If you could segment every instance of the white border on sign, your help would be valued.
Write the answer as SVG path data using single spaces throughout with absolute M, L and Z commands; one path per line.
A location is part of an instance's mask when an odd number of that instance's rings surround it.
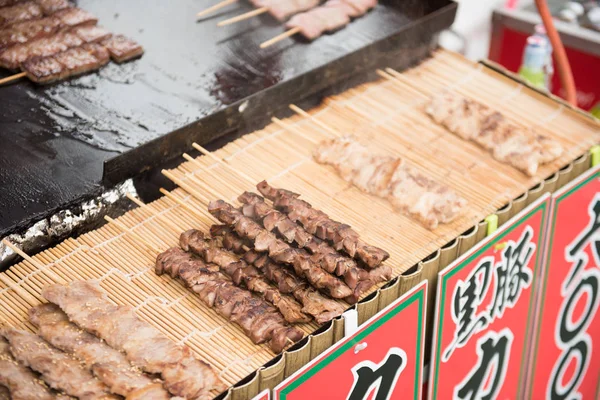
M 419 387 L 419 397 L 422 397 L 423 371 L 426 323 L 427 319 L 426 313 L 427 307 L 427 297 L 428 281 L 424 280 L 411 289 L 361 325 L 357 331 L 351 336 L 347 336 L 326 350 L 310 362 L 275 387 L 273 391 L 273 400 L 279 400 L 278 395 L 278 390 L 301 375 L 328 356 L 333 352 L 350 341 L 353 337 L 361 332 L 382 316 L 416 293 L 424 288 L 423 306 L 424 312 L 422 322 L 421 353 L 420 378 Z
M 271 394 L 270 389 L 265 389 L 252 399 L 253 400 L 265 400 L 263 399 L 270 400 L 271 398 Z

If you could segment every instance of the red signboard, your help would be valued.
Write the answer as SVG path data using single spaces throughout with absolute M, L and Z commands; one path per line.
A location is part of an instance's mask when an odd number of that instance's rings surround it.
M 534 313 L 534 295 L 543 257 L 544 236 L 549 206 L 549 194 L 534 203 L 473 249 L 438 274 L 438 287 L 436 305 L 436 315 L 432 351 L 429 399 L 518 399 L 525 383 L 526 367 L 526 354 Z
M 354 334 L 340 341 L 287 379 L 274 389 L 274 398 L 283 400 L 328 399 L 346 399 L 351 400 L 374 399 L 409 399 L 420 400 L 422 392 L 422 377 L 427 281 L 424 281 L 360 326 Z
M 548 257 L 543 277 L 532 362 L 532 371 L 527 398 L 540 399 L 596 399 L 599 393 L 600 355 L 600 315 L 598 311 L 600 293 L 600 168 L 594 168 L 553 195 L 551 224 L 548 239 Z

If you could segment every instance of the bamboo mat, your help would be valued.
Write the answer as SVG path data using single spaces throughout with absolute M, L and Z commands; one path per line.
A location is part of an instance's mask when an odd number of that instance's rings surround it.
M 353 226 L 367 242 L 387 250 L 392 255 L 386 263 L 399 275 L 503 206 L 586 152 L 600 137 L 599 125 L 584 116 L 525 87 L 479 64 L 475 64 L 449 52 L 440 51 L 420 65 L 401 74 L 385 75 L 381 80 L 361 86 L 325 100 L 321 106 L 311 111 L 311 117 L 297 116 L 270 125 L 260 131 L 246 135 L 208 156 L 191 159 L 168 173 L 181 187 L 166 197 L 132 211 L 99 229 L 63 243 L 15 266 L 0 275 L 0 321 L 16 326 L 33 329 L 26 321 L 26 310 L 42 301 L 40 291 L 45 285 L 56 282 L 63 283 L 78 279 L 98 279 L 113 301 L 134 306 L 139 315 L 177 342 L 187 344 L 201 358 L 213 365 L 227 384 L 234 384 L 274 357 L 266 346 L 254 346 L 238 328 L 206 307 L 180 283 L 168 277 L 158 277 L 152 272 L 157 252 L 177 244 L 180 232 L 194 227 L 206 231 L 215 221 L 206 211 L 206 200 L 222 198 L 238 205 L 236 198 L 243 190 L 254 190 L 253 184 L 265 179 L 272 185 L 301 193 L 302 197 L 334 218 Z M 459 219 L 432 232 L 413 220 L 395 212 L 387 201 L 363 193 L 339 178 L 332 169 L 315 163 L 310 155 L 319 141 L 340 134 L 353 134 L 378 153 L 403 157 L 436 179 L 450 186 L 470 202 Z M 531 178 L 510 167 L 495 161 L 486 151 L 453 135 L 431 121 L 423 111 L 428 96 L 449 87 L 501 111 L 513 122 L 553 137 L 565 147 L 566 153 L 558 160 L 541 168 L 536 177 Z M 318 327 L 313 323 L 301 326 L 308 334 Z

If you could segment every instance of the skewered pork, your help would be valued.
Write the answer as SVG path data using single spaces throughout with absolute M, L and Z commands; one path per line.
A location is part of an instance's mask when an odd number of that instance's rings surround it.
M 319 0 L 251 0 L 251 3 L 258 8 L 267 7 L 270 14 L 280 21 L 284 21 L 291 16 L 297 13 L 311 9 L 315 7 L 319 4 Z
M 36 57 L 29 59 L 22 64 L 22 68 L 29 78 L 35 82 L 43 84 L 51 83 L 65 78 L 80 75 L 100 68 L 109 62 L 108 52 L 100 45 L 93 43 L 89 43 L 80 47 L 72 48 L 49 57 Z
M 301 249 L 297 249 L 280 240 L 273 234 L 229 204 L 221 200 L 210 202 L 208 208 L 210 213 L 220 221 L 233 227 L 238 234 L 253 241 L 255 250 L 259 252 L 267 252 L 274 261 L 293 266 L 297 274 L 306 278 L 315 288 L 323 290 L 333 298 L 346 298 L 352 294 L 352 290 L 338 278 L 328 273 L 311 261 L 308 253 Z
M 69 321 L 67 317 L 56 304 L 47 303 L 29 309 L 29 319 L 38 329 L 38 334 L 56 348 L 73 355 L 83 362 L 86 367 L 93 372 L 95 376 L 107 385 L 113 393 L 131 398 L 143 393 L 145 398 L 151 400 L 169 400 L 169 395 L 160 383 L 156 383 L 146 375 L 131 365 L 122 353 L 112 348 L 100 339 L 81 329 Z
M 33 57 L 47 57 L 65 51 L 70 48 L 82 45 L 84 42 L 79 36 L 73 33 L 68 32 L 64 33 L 59 33 L 54 35 L 11 47 L 0 53 L 0 66 L 9 69 L 15 69 L 19 68 L 20 64 Z
M 171 277 L 181 279 L 188 287 L 198 294 L 202 301 L 210 307 L 214 307 L 219 314 L 238 324 L 255 344 L 263 343 L 268 341 L 271 349 L 277 353 L 281 352 L 286 346 L 299 340 L 303 337 L 303 333 L 299 329 L 287 325 L 282 315 L 273 307 L 264 300 L 252 295 L 249 291 L 237 287 L 224 275 L 218 271 L 219 267 L 206 264 L 199 259 L 191 263 L 189 254 L 179 248 L 172 248 L 158 255 L 156 263 L 156 273 L 160 275 L 167 272 Z
M 314 154 L 315 159 L 320 163 L 331 165 L 336 169 L 343 179 L 354 184 L 363 191 L 388 199 L 396 208 L 418 220 L 429 229 L 435 229 L 439 223 L 447 223 L 453 221 L 460 213 L 467 202 L 446 186 L 435 182 L 401 159 L 373 154 L 369 149 L 350 136 L 323 141 L 316 150 Z
M 85 43 L 94 43 L 101 42 L 110 38 L 112 35 L 110 32 L 103 28 L 93 25 L 85 25 L 74 28 L 71 32 L 78 36 Z
M 248 265 L 244 260 L 240 260 L 238 256 L 222 248 L 222 242 L 219 246 L 218 240 L 206 240 L 202 232 L 194 229 L 181 233 L 180 240 L 180 245 L 183 250 L 190 251 L 204 258 L 207 263 L 214 263 L 233 280 L 236 285 L 243 285 L 251 291 L 260 294 L 266 300 L 275 306 L 289 323 L 294 323 L 309 322 L 311 318 L 302 312 L 302 307 L 294 298 L 284 295 L 276 288 L 271 286 L 261 271 L 252 266 Z
M 276 284 L 281 293 L 292 294 L 303 306 L 302 311 L 313 316 L 318 323 L 324 323 L 340 315 L 344 312 L 344 307 L 338 303 L 321 295 L 319 292 L 312 289 L 307 281 L 301 279 L 282 265 L 274 262 L 269 259 L 267 255 L 260 254 L 252 250 L 245 251 L 246 244 L 244 240 L 235 233 L 228 226 L 216 225 L 211 228 L 211 235 L 216 236 L 222 236 L 224 247 L 239 254 L 243 254 L 244 260 L 248 263 L 253 265 L 262 271 L 268 279 Z
M 61 10 L 72 7 L 74 6 L 67 0 L 34 0 L 43 10 L 44 14 L 49 15 Z
M 284 211 L 292 221 L 301 223 L 305 230 L 321 239 L 329 241 L 337 251 L 344 250 L 349 256 L 364 262 L 369 268 L 374 268 L 378 266 L 389 257 L 389 253 L 379 248 L 366 244 L 353 229 L 349 226 L 333 220 L 323 212 L 313 208 L 310 204 L 302 200 L 298 199 L 299 195 L 284 189 L 280 189 L 272 188 L 265 180 L 257 185 L 259 192 L 268 199 L 274 202 L 275 207 Z
M 9 7 L 0 8 L 0 28 L 3 28 L 14 23 L 33 19 L 40 18 L 43 14 L 42 8 L 34 2 L 26 2 L 22 3 L 19 3 Z
M 0 335 L 0 384 L 9 390 L 13 399 L 28 400 L 53 400 L 55 397 L 50 390 L 39 378 L 32 370 L 16 361 L 10 351 L 8 342 Z M 7 399 L 12 398 L 8 395 Z
M 49 301 L 58 305 L 75 324 L 102 339 L 114 349 L 125 352 L 127 359 L 134 365 L 151 374 L 161 374 L 166 389 L 174 395 L 194 399 L 208 399 L 210 390 L 225 390 L 224 386 L 212 368 L 205 362 L 195 359 L 187 346 L 178 346 L 149 324 L 138 317 L 130 306 L 114 305 L 96 283 L 76 280 L 67 286 L 59 285 L 46 286 L 41 294 Z
M 98 21 L 96 17 L 84 10 L 76 7 L 72 7 L 70 8 L 66 8 L 56 12 L 51 16 L 58 18 L 61 22 L 64 28 L 70 28 L 78 26 L 89 25 L 96 25 Z
M 242 210 L 245 215 L 251 218 L 262 220 L 264 227 L 269 231 L 277 230 L 288 243 L 296 242 L 299 248 L 305 248 L 312 253 L 311 260 L 325 270 L 338 276 L 343 276 L 345 282 L 353 291 L 351 302 L 356 302 L 363 293 L 377 283 L 384 282 L 391 279 L 391 268 L 384 266 L 380 266 L 368 272 L 359 268 L 354 260 L 340 254 L 330 246 L 304 230 L 301 226 L 292 221 L 284 214 L 276 210 L 265 202 L 263 198 L 255 193 L 245 192 L 237 199 L 244 204 Z
M 18 361 L 40 373 L 46 383 L 54 389 L 63 391 L 67 394 L 84 400 L 88 399 L 117 400 L 116 396 L 111 395 L 107 386 L 94 377 L 89 370 L 81 366 L 79 362 L 63 352 L 53 347 L 35 334 L 13 328 L 3 329 L 2 335 L 10 342 L 10 351 Z
M 17 23 L 0 30 L 0 51 L 1 51 L 11 46 L 31 41 L 40 38 L 49 36 L 59 31 L 62 26 L 62 24 L 60 20 L 54 17 L 47 17 L 45 18 Z
M 499 161 L 507 163 L 531 176 L 535 175 L 540 164 L 550 163 L 559 157 L 563 151 L 562 146 L 552 139 L 524 129 L 510 122 L 500 113 L 478 102 L 464 97 L 452 91 L 446 91 L 433 97 L 426 110 L 429 116 L 436 122 L 444 126 L 450 131 L 463 139 L 472 141 L 491 152 L 494 158 Z
M 323 5 L 295 15 L 287 22 L 286 28 L 291 29 L 297 28 L 303 36 L 310 40 L 314 40 L 326 32 L 332 32 L 345 26 L 349 23 L 351 18 L 356 18 L 363 15 L 377 4 L 377 0 L 330 0 Z
M 141 56 L 144 52 L 143 47 L 134 41 L 122 35 L 115 35 L 103 41 L 102 44 L 108 51 L 110 53 L 110 57 L 117 63 L 122 63 Z

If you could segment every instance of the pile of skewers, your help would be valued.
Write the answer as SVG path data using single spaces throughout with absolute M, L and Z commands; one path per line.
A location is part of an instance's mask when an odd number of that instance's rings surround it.
M 297 194 L 284 189 L 274 188 L 264 181 L 256 185 L 261 195 L 251 192 L 245 192 L 237 198 L 242 205 L 236 207 L 222 200 L 210 201 L 207 211 L 221 223 L 212 227 L 209 234 L 193 229 L 181 234 L 178 247 L 171 248 L 157 256 L 156 274 L 167 274 L 180 280 L 200 297 L 202 301 L 222 316 L 239 325 L 254 344 L 267 343 L 276 354 L 303 337 L 302 331 L 288 324 L 308 322 L 313 319 L 320 324 L 342 314 L 345 308 L 340 299 L 353 304 L 373 286 L 391 279 L 392 269 L 382 264 L 389 256 L 388 252 L 364 242 L 350 226 L 333 220 L 323 212 L 314 208 Z
M 209 391 L 226 389 L 217 374 L 210 365 L 193 357 L 190 348 L 176 344 L 147 322 L 139 318 L 131 307 L 113 304 L 95 282 L 75 281 L 68 285 L 48 285 L 43 290 L 41 295 L 51 303 L 42 304 L 29 309 L 29 321 L 38 329 L 37 334 L 10 327 L 0 326 L 0 397 L 7 389 L 12 399 L 30 399 L 45 400 L 74 398 L 116 400 L 124 397 L 130 400 L 167 400 L 176 398 L 197 399 L 208 399 L 213 397 Z
M 0 3 L 0 67 L 12 70 L 22 69 L 21 73 L 0 80 L 1 84 L 25 77 L 39 84 L 47 84 L 100 69 L 111 60 L 121 63 L 143 55 L 143 47 L 122 35 L 113 35 L 104 29 L 96 26 L 98 19 L 87 12 L 74 6 L 68 0 L 41 0 L 27 1 L 5 0 Z
M 299 34 L 309 40 L 313 40 L 328 32 L 333 32 L 346 26 L 353 19 L 361 17 L 377 5 L 377 0 L 329 0 L 320 6 L 318 0 L 249 0 L 256 10 L 222 21 L 217 25 L 222 26 L 242 21 L 266 13 L 270 14 L 280 22 L 287 21 L 285 25 L 287 31 L 261 44 L 260 48 L 266 48 L 288 37 Z M 201 12 L 196 16 L 203 17 L 238 0 L 226 0 Z

